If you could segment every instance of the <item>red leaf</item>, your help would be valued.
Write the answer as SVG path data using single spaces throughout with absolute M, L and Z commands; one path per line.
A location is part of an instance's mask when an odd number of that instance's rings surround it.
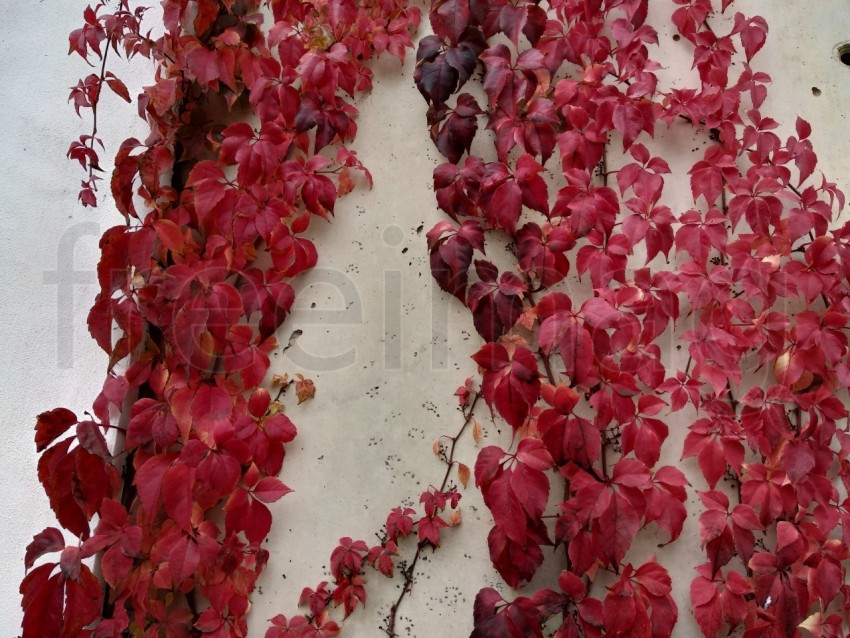
M 387 519 L 386 526 L 387 535 L 391 540 L 395 540 L 400 537 L 405 537 L 411 533 L 414 522 L 411 515 L 416 512 L 411 508 L 407 508 L 403 509 L 394 507 Z
M 99 425 L 91 421 L 85 421 L 78 424 L 76 430 L 76 436 L 79 443 L 82 448 L 92 454 L 108 461 L 112 458 L 108 448 L 107 442 Z
M 251 543 L 256 545 L 262 542 L 268 536 L 272 523 L 272 517 L 270 511 L 264 504 L 257 500 L 252 500 L 250 504 L 249 513 L 244 525 L 245 535 Z
M 460 160 L 464 152 L 469 152 L 471 144 L 478 130 L 477 116 L 483 113 L 476 101 L 471 95 L 464 93 L 457 97 L 457 104 L 442 126 L 438 129 L 439 123 L 432 125 L 431 136 L 440 152 L 452 163 L 457 164 Z
M 587 300 L 582 306 L 581 313 L 588 325 L 593 328 L 603 330 L 616 326 L 620 321 L 623 313 L 615 308 L 607 301 L 599 297 L 594 297 Z
M 106 72 L 106 81 L 111 90 L 127 102 L 131 102 L 131 100 L 127 87 L 121 80 L 114 76 L 111 72 Z
M 446 102 L 458 86 L 460 77 L 457 69 L 451 64 L 449 54 L 423 54 L 427 46 L 427 36 L 421 43 L 417 55 L 417 65 L 414 74 L 414 80 L 418 89 L 425 99 L 435 106 L 441 105 Z M 449 49 L 457 57 L 467 57 L 462 55 L 467 52 L 471 53 L 473 69 L 475 64 L 475 56 L 470 49 Z M 439 46 L 440 41 L 435 38 Z
M 527 438 L 520 441 L 518 446 L 516 456 L 517 461 L 524 464 L 533 469 L 542 472 L 550 469 L 553 465 L 553 461 L 552 457 L 541 440 L 532 438 Z
M 67 438 L 44 452 L 38 462 L 38 477 L 50 500 L 50 504 L 60 523 L 63 527 L 79 537 L 84 538 L 89 534 L 89 517 L 72 492 L 75 479 L 78 450 L 68 453 L 72 439 Z M 103 483 L 97 484 L 104 476 L 92 476 L 96 484 L 85 486 L 94 489 L 109 488 L 108 480 Z M 78 479 L 76 485 L 81 485 Z M 89 454 L 83 451 L 82 454 Z
M 560 352 L 565 366 L 565 373 L 574 384 L 587 383 L 593 378 L 594 356 L 592 337 L 579 318 L 577 313 L 572 310 L 572 303 L 565 294 L 556 292 L 545 296 L 537 305 L 537 312 L 541 322 L 538 338 L 539 343 L 544 352 L 549 354 L 556 350 Z
M 83 628 L 91 623 L 100 615 L 102 598 L 101 584 L 86 565 L 81 565 L 78 572 L 71 579 L 61 573 L 49 576 L 56 564 L 50 563 L 39 567 L 26 576 L 20 587 L 20 591 L 23 596 L 22 605 L 24 611 L 23 630 L 23 638 L 43 638 L 47 636 L 54 636 L 58 638 L 77 638 L 82 635 Z
M 545 509 L 549 494 L 549 481 L 544 472 L 519 462 L 509 471 L 511 489 L 521 501 L 523 509 L 531 521 L 539 521 Z M 543 451 L 548 457 L 548 452 Z
M 78 422 L 77 416 L 72 412 L 64 408 L 57 408 L 55 409 L 38 415 L 37 422 L 35 427 L 36 433 L 35 440 L 37 447 L 37 451 L 40 452 L 47 448 L 50 444 L 67 431 L 70 427 Z
M 191 521 L 193 506 L 193 496 L 192 489 L 194 481 L 194 470 L 181 463 L 174 463 L 163 473 L 161 482 L 162 496 L 165 509 L 169 516 L 184 530 L 188 532 L 192 531 Z
M 520 156 L 517 161 L 514 176 L 521 190 L 523 204 L 529 208 L 548 216 L 549 211 L 548 194 L 548 188 L 540 173 L 544 172 L 543 166 L 536 162 L 530 154 L 526 153 Z
M 503 229 L 512 237 L 516 232 L 516 226 L 522 211 L 522 190 L 515 180 L 510 179 L 502 181 L 492 191 L 489 195 L 485 209 L 486 218 L 496 226 Z
M 215 22 L 219 15 L 219 6 L 217 0 L 198 0 L 198 4 L 197 13 L 195 17 L 193 25 L 195 34 L 200 38 Z
M 440 541 L 440 530 L 447 525 L 440 516 L 424 516 L 418 520 L 418 535 L 420 542 L 425 541 L 429 542 L 435 547 L 439 547 Z
M 547 224 L 542 228 L 535 223 L 527 223 L 517 232 L 517 253 L 520 269 L 524 272 L 537 276 L 544 287 L 549 288 L 566 277 L 569 271 L 569 262 L 564 252 L 572 248 L 575 243 L 568 228 L 554 227 Z
M 594 525 L 593 534 L 594 543 L 597 553 L 604 562 L 609 565 L 615 565 L 621 562 L 629 548 L 640 526 L 640 518 L 634 507 L 618 492 L 612 495 L 608 505 Z
M 524 545 L 526 540 L 526 519 L 523 500 L 524 495 L 518 494 L 514 488 L 512 478 L 513 472 L 503 472 L 493 481 L 482 488 L 485 503 L 492 513 L 495 524 L 512 541 Z M 539 492 L 532 483 L 527 484 L 520 482 L 530 497 L 536 494 L 537 501 L 534 505 L 539 505 Z M 545 488 L 548 495 L 548 480 Z
M 690 594 L 695 617 L 705 637 L 714 638 L 723 626 L 724 622 L 728 623 L 730 632 L 743 622 L 748 612 L 746 596 L 751 595 L 752 589 L 745 577 L 734 571 L 729 571 L 724 582 L 723 574 L 713 569 L 710 564 L 703 564 L 696 568 L 699 576 L 691 582 Z
M 522 313 L 522 295 L 526 289 L 525 285 L 519 277 L 511 272 L 503 272 L 496 284 L 495 277 L 498 269 L 491 263 L 483 260 L 476 260 L 475 266 L 481 280 L 470 287 L 467 297 L 467 304 L 473 314 L 473 322 L 480 335 L 487 341 L 495 341 L 512 328 Z
M 468 270 L 472 260 L 473 248 L 483 252 L 484 246 L 483 232 L 480 223 L 474 220 L 466 220 L 456 231 L 450 222 L 440 222 L 426 234 L 430 255 L 431 273 L 442 289 L 465 302 L 468 282 Z
M 292 491 L 292 490 L 284 485 L 280 480 L 275 477 L 265 477 L 259 481 L 252 491 L 254 497 L 265 503 L 271 503 L 276 501 Z
M 394 567 L 393 556 L 398 555 L 398 549 L 396 543 L 389 539 L 384 545 L 378 545 L 370 549 L 368 556 L 368 560 L 376 569 L 387 577 L 392 579 L 394 572 Z
M 476 486 L 480 487 L 485 484 L 491 483 L 501 472 L 501 461 L 505 458 L 505 453 L 499 446 L 487 446 L 480 451 L 476 459 L 475 468 Z
M 87 319 L 87 325 L 90 333 L 101 348 L 108 354 L 112 354 L 112 325 L 113 317 L 112 310 L 113 300 L 107 296 L 98 293 L 95 302 L 89 312 Z
M 733 179 L 738 177 L 738 170 L 733 157 L 724 153 L 720 146 L 713 146 L 705 153 L 705 159 L 696 163 L 689 172 L 691 176 L 691 185 L 694 201 L 702 194 L 709 206 L 713 206 L 717 200 L 723 188 L 725 179 Z
M 816 462 L 815 454 L 809 442 L 799 439 L 795 439 L 787 443 L 782 449 L 782 454 L 781 458 L 782 466 L 791 481 L 796 484 L 807 475 L 815 468 Z
M 640 109 L 632 103 L 627 102 L 618 105 L 614 108 L 612 119 L 614 126 L 623 136 L 623 147 L 625 151 L 631 146 L 644 127 L 644 116 Z
M 506 603 L 497 591 L 491 588 L 484 588 L 477 593 L 473 611 L 474 621 L 474 629 L 470 638 L 542 638 L 542 628 L 539 613 L 529 599 L 522 597 L 512 603 Z
M 741 40 L 748 63 L 752 58 L 765 44 L 768 30 L 768 25 L 764 18 L 760 16 L 755 16 L 749 19 L 739 12 L 735 16 L 735 24 L 732 33 L 740 33 Z
M 687 516 L 687 512 L 682 500 L 666 491 L 659 489 L 653 489 L 646 494 L 646 501 L 647 507 L 645 515 L 646 523 L 655 522 L 659 528 L 667 533 L 669 537 L 668 543 L 676 540 L 681 534 Z
M 207 160 L 197 163 L 191 170 L 187 183 L 193 189 L 196 211 L 203 220 L 225 197 L 226 190 L 225 177 L 221 168 L 211 161 Z
M 480 349 L 472 358 L 485 371 L 482 387 L 482 392 L 489 406 L 497 408 L 499 413 L 515 430 L 520 428 L 539 397 L 540 383 L 536 357 L 527 348 L 517 347 L 511 356 L 501 344 L 489 343 Z
M 169 459 L 151 455 L 140 467 L 136 468 L 134 483 L 146 515 L 151 519 L 156 516 L 159 505 L 163 476 L 170 466 Z
M 606 635 L 616 636 L 635 635 L 650 636 L 646 612 L 642 603 L 637 601 L 634 590 L 629 583 L 610 592 L 603 601 L 604 615 L 604 623 L 606 630 Z M 630 631 L 634 628 L 634 632 Z
M 493 528 L 488 536 L 488 544 L 491 560 L 494 566 L 505 581 L 511 587 L 518 588 L 532 579 L 543 562 L 543 553 L 540 547 L 540 543 L 547 542 L 544 538 L 533 539 L 530 532 L 526 542 L 518 543 L 512 540 L 498 526 Z M 515 636 L 528 636 L 526 632 Z M 489 638 L 490 634 L 483 634 Z
M 214 434 L 217 428 L 229 425 L 233 407 L 231 396 L 224 390 L 216 386 L 205 384 L 198 389 L 191 406 L 192 424 L 200 439 L 208 444 L 212 444 L 214 440 Z
M 103 553 L 101 560 L 101 569 L 104 580 L 112 587 L 119 588 L 127 577 L 133 565 L 133 559 L 125 554 L 118 545 L 114 545 Z
M 32 568 L 36 560 L 45 554 L 60 551 L 65 547 L 65 542 L 62 534 L 57 528 L 49 527 L 33 537 L 33 541 L 26 547 L 25 562 L 25 567 L 28 569 Z
M 193 540 L 186 536 L 181 535 L 175 544 L 169 555 L 168 563 L 172 579 L 175 585 L 181 584 L 192 576 L 198 567 L 200 558 L 198 546 Z
M 448 40 L 452 45 L 457 44 L 460 38 L 470 21 L 470 9 L 468 0 L 444 0 L 434 4 L 430 14 L 431 25 L 437 35 Z
M 798 116 L 795 123 L 796 131 L 797 135 L 800 140 L 804 140 L 808 138 L 811 134 L 812 130 L 811 125 L 807 121 L 803 119 Z
M 22 625 L 23 631 L 23 638 L 43 638 L 47 636 L 57 636 L 61 630 L 63 610 L 63 582 L 60 573 L 50 577 L 50 573 L 55 566 L 55 562 L 38 567 L 26 576 L 20 586 L 24 616 Z

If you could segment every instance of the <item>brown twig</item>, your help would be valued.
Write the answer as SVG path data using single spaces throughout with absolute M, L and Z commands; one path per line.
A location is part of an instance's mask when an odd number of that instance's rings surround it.
M 408 566 L 403 571 L 404 580 L 401 590 L 386 619 L 386 625 L 384 630 L 388 637 L 393 638 L 399 635 L 395 632 L 398 610 L 407 594 L 412 589 L 414 572 L 423 550 L 430 543 L 426 541 L 419 541 L 415 555 Z M 445 458 L 446 469 L 439 490 L 444 492 L 448 482 L 454 462 L 454 454 L 457 443 L 473 419 L 475 409 L 481 395 L 477 392 L 465 416 L 464 422 L 457 434 L 450 438 L 451 442 L 448 453 Z

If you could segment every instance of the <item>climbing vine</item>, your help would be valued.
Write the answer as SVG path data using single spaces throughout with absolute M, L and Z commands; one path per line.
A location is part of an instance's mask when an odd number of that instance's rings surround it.
M 365 569 L 404 579 L 382 629 L 396 637 L 396 614 L 411 588 L 421 552 L 440 546 L 442 529 L 460 523 L 456 482 L 465 486 L 473 473 L 455 458 L 455 445 L 468 428 L 479 443 L 482 428 L 472 414 L 482 400 L 513 434 L 510 443 L 480 449 L 473 477 L 494 520 L 487 542 L 493 565 L 517 597 L 486 587 L 475 597 L 473 637 L 671 636 L 680 614 L 670 592 L 689 585 L 692 611 L 703 635 L 840 637 L 848 631 L 850 542 L 850 434 L 847 420 L 850 226 L 838 223 L 845 196 L 817 172 L 810 125 L 801 118 L 785 140 L 764 110 L 770 77 L 749 65 L 767 40 L 767 22 L 735 11 L 732 0 L 671 0 L 668 13 L 677 39 L 693 56 L 694 87 L 664 88 L 648 0 L 437 0 L 430 5 L 431 34 L 418 43 L 415 83 L 426 100 L 432 140 L 447 160 L 433 172 L 437 206 L 449 216 L 426 234 L 431 270 L 438 285 L 468 308 L 483 343 L 473 357 L 481 375 L 460 388 L 461 429 L 435 443 L 445 475 L 422 493 L 416 508 L 392 508 L 374 544 L 344 536 L 330 555 L 330 580 L 302 590 L 302 614 L 274 616 L 265 636 L 333 637 L 367 597 Z M 292 385 L 299 402 L 313 397 L 315 386 L 304 377 L 277 377 L 264 386 L 276 336 L 295 300 L 291 280 L 317 264 L 318 249 L 304 234 L 315 219 L 333 216 L 337 200 L 371 177 L 348 144 L 357 134 L 355 96 L 371 89 L 370 60 L 386 52 L 402 60 L 421 15 L 402 0 L 164 0 L 157 29 L 146 25 L 148 6 L 102 0 L 84 11 L 84 25 L 70 35 L 70 47 L 95 69 L 71 90 L 75 110 L 90 114 L 90 128 L 67 151 L 83 168 L 81 204 L 97 205 L 101 176 L 98 113 L 102 90 L 133 100 L 107 58 L 143 56 L 155 74 L 136 101 L 151 134 L 121 143 L 109 184 L 123 222 L 104 232 L 89 331 L 110 359 L 102 391 L 82 418 L 67 408 L 48 410 L 37 419 L 38 474 L 60 526 L 36 534 L 25 555 L 23 638 L 246 636 L 250 597 L 269 557 L 262 545 L 273 525 L 269 505 L 290 492 L 278 476 L 296 430 L 279 399 Z M 702 506 L 698 520 L 704 559 L 690 583 L 676 583 L 654 556 L 637 556 L 633 541 L 641 534 L 676 542 L 688 517 L 685 499 L 694 488 Z M 693 207 L 679 211 L 664 203 L 674 174 L 653 138 L 663 130 L 696 132 L 711 142 L 688 172 Z M 680 455 L 703 475 L 692 487 L 679 468 L 659 463 L 670 452 L 668 414 L 694 413 Z M 529 593 L 523 589 L 547 559 L 560 561 L 558 582 Z M 661 349 L 673 339 L 688 349 L 687 363 L 676 367 Z
M 699 466 L 700 541 L 707 557 L 690 584 L 692 610 L 704 636 L 714 637 L 743 626 L 745 636 L 845 636 L 850 605 L 847 571 L 850 541 L 850 445 L 846 405 L 849 307 L 848 226 L 835 224 L 845 198 L 836 186 L 817 174 L 809 124 L 798 118 L 794 135 L 781 139 L 777 122 L 762 111 L 770 78 L 749 65 L 766 41 L 768 26 L 763 17 L 732 13 L 732 0 L 674 0 L 668 7 L 676 37 L 692 50 L 695 87 L 664 89 L 659 78 L 660 59 L 651 57 L 659 33 L 647 20 L 647 0 L 553 0 L 549 2 L 437 0 L 429 7 L 433 34 L 418 43 L 416 84 L 427 102 L 432 141 L 447 160 L 433 171 L 437 204 L 453 221 L 440 221 L 426 236 L 432 274 L 439 286 L 466 306 L 484 343 L 475 355 L 483 398 L 514 433 L 509 449 L 488 445 L 478 453 L 474 476 L 495 523 L 487 540 L 493 565 L 509 587 L 521 589 L 544 563 L 544 546 L 563 547 L 558 585 L 506 600 L 495 588 L 482 589 L 475 600 L 473 638 L 508 636 L 671 636 L 680 613 L 671 596 L 671 575 L 653 556 L 637 556 L 632 543 L 651 524 L 673 543 L 682 531 L 688 482 L 678 468 L 658 463 L 670 432 L 662 416 L 687 408 L 696 411 L 680 454 Z M 676 212 L 663 201 L 672 170 L 651 141 L 662 127 L 678 133 L 692 128 L 712 141 L 689 171 L 693 208 Z M 674 336 L 690 354 L 684 369 L 671 368 L 660 347 Z M 553 474 L 565 484 L 555 514 L 548 509 Z M 571 267 L 580 281 L 568 286 Z
M 291 491 L 279 479 L 287 445 L 297 434 L 279 398 L 293 384 L 299 402 L 312 398 L 316 387 L 305 377 L 274 377 L 275 399 L 263 384 L 278 331 L 293 305 L 292 279 L 317 264 L 318 250 L 304 235 L 314 218 L 329 219 L 339 198 L 372 177 L 347 145 L 356 134 L 354 97 L 372 88 L 371 59 L 386 52 L 402 61 L 421 13 L 402 1 L 164 0 L 158 29 L 143 27 L 148 6 L 102 0 L 84 11 L 84 25 L 70 34 L 70 49 L 98 69 L 74 86 L 70 97 L 78 114 L 90 113 L 91 131 L 72 143 L 67 155 L 86 171 L 79 198 L 84 206 L 96 206 L 104 143 L 98 136 L 98 108 L 105 89 L 131 102 L 129 92 L 107 63 L 108 56 L 146 57 L 155 73 L 137 100 L 140 115 L 151 125 L 147 140 L 127 139 L 118 149 L 110 182 L 112 197 L 124 221 L 103 233 L 98 274 L 100 290 L 88 317 L 89 332 L 110 358 L 103 389 L 83 418 L 64 407 L 39 414 L 34 435 L 39 454 L 38 473 L 58 522 L 75 541 L 53 526 L 36 535 L 25 554 L 27 573 L 21 585 L 24 638 L 246 636 L 250 597 L 269 557 L 262 545 L 273 525 L 269 505 Z M 266 636 L 335 636 L 340 625 L 328 615 L 334 606 L 347 616 L 367 599 L 362 573 L 366 564 L 392 577 L 402 538 L 417 534 L 416 555 L 403 571 L 407 589 L 420 551 L 439 545 L 441 528 L 459 523 L 459 515 L 440 516 L 457 505 L 459 493 L 446 481 L 421 493 L 422 512 L 398 507 L 389 514 L 379 545 L 371 546 L 344 536 L 330 558 L 333 581 L 305 591 L 301 600 L 310 614 L 273 618 Z M 392 636 L 396 604 L 387 622 Z

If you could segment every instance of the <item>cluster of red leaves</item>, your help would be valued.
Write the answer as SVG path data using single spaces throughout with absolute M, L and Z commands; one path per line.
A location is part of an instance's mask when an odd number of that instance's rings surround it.
M 850 435 L 842 397 L 850 382 L 847 358 L 850 306 L 850 224 L 835 230 L 830 223 L 845 201 L 835 185 L 815 176 L 816 159 L 807 122 L 797 119 L 795 136 L 779 138 L 777 122 L 761 113 L 770 78 L 749 65 L 767 39 L 765 19 L 726 14 L 733 0 L 673 0 L 672 21 L 683 47 L 691 47 L 698 88 L 662 91 L 649 47 L 658 43 L 657 31 L 647 22 L 648 0 L 578 0 L 524 1 L 439 0 L 431 3 L 430 20 L 435 34 L 420 41 L 415 82 L 426 100 L 433 142 L 448 161 L 433 172 L 437 203 L 456 223 L 441 221 L 427 234 L 432 273 L 439 286 L 466 305 L 485 344 L 475 355 L 487 404 L 514 430 L 514 452 L 491 446 L 480 451 L 474 474 L 495 522 L 488 540 L 492 562 L 509 586 L 519 588 L 533 577 L 544 560 L 542 546 L 564 545 L 569 560 L 556 588 L 506 601 L 494 589 L 482 589 L 475 602 L 473 637 L 543 636 L 543 624 L 560 613 L 555 636 L 670 637 L 677 619 L 669 575 L 653 558 L 638 567 L 629 551 L 637 533 L 653 522 L 673 542 L 684 527 L 687 480 L 677 468 L 657 465 L 669 430 L 660 413 L 675 413 L 689 405 L 699 416 L 689 427 L 682 458 L 695 458 L 710 491 L 697 492 L 706 508 L 698 522 L 707 560 L 690 586 L 693 612 L 704 636 L 713 637 L 742 626 L 746 637 L 845 636 L 850 603 L 847 569 L 850 552 Z M 689 171 L 694 207 L 678 214 L 661 202 L 669 165 L 643 145 L 660 124 L 702 130 L 713 142 Z M 657 339 L 674 333 L 689 347 L 686 370 L 667 370 Z M 593 296 L 582 300 L 554 289 L 569 273 L 570 264 L 592 284 Z M 552 469 L 566 483 L 553 530 L 546 522 Z M 506 239 L 516 261 L 503 271 L 483 257 L 488 245 Z M 471 154 L 481 118 L 492 133 L 495 161 Z M 622 157 L 613 189 L 608 183 L 612 140 L 622 140 Z M 484 103 L 462 90 L 480 67 Z M 728 494 L 717 487 L 725 476 L 733 487 Z M 598 581 L 607 582 L 607 593 L 592 592 Z
M 129 101 L 126 87 L 104 68 L 107 51 L 148 57 L 156 67 L 154 82 L 138 97 L 139 113 L 152 127 L 147 140 L 129 139 L 120 146 L 110 185 L 124 223 L 103 233 L 98 273 L 100 292 L 87 320 L 91 334 L 111 359 L 103 389 L 85 420 L 63 407 L 40 414 L 36 427 L 39 476 L 60 525 L 78 539 L 67 547 L 61 531 L 51 527 L 36 535 L 26 554 L 27 575 L 21 585 L 24 638 L 91 636 L 95 638 L 208 636 L 216 638 L 246 636 L 249 597 L 269 557 L 261 545 L 272 528 L 270 505 L 290 491 L 278 478 L 286 445 L 297 433 L 281 404 L 260 386 L 269 368 L 269 353 L 277 346 L 274 334 L 290 311 L 295 293 L 288 280 L 315 265 L 318 251 L 303 235 L 314 216 L 332 216 L 337 198 L 354 188 L 352 170 L 367 173 L 347 144 L 355 135 L 353 96 L 372 87 L 369 60 L 385 51 L 402 59 L 420 14 L 397 0 L 375 2 L 268 0 L 273 24 L 265 28 L 259 0 L 166 0 L 162 3 L 164 35 L 154 41 L 139 30 L 144 8 L 131 11 L 128 0 L 114 8 L 103 0 L 85 11 L 85 25 L 70 35 L 71 52 L 103 60 L 101 75 L 87 77 L 71 92 L 75 108 L 95 111 L 104 84 Z M 332 601 L 350 611 L 363 598 L 354 559 L 343 560 Z M 69 154 L 91 172 L 81 195 L 84 205 L 95 205 L 96 131 L 73 145 Z M 429 494 L 418 532 L 436 546 L 447 494 Z M 387 532 L 387 542 L 367 559 L 387 574 L 397 533 Z M 300 621 L 296 636 L 333 635 L 319 614 Z M 313 383 L 300 377 L 295 384 L 299 400 L 313 396 Z M 82 560 L 99 555 L 99 579 Z M 39 558 L 57 551 L 61 558 L 33 568 Z M 256 125 L 237 120 L 247 106 Z M 392 523 L 406 533 L 411 530 L 405 520 Z

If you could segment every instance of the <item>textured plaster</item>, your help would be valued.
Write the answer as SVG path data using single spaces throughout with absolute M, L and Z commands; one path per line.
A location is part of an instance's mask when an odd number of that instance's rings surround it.
M 428 270 L 424 234 L 443 215 L 436 210 L 429 177 L 439 159 L 428 138 L 422 100 L 413 86 L 410 59 L 399 75 L 395 61 L 377 66 L 374 93 L 361 101 L 357 151 L 374 176 L 375 189 L 345 197 L 333 222 L 312 227 L 321 255 L 320 268 L 299 280 L 296 310 L 277 335 L 284 345 L 294 330 L 303 331 L 288 350 L 273 357 L 273 372 L 303 372 L 316 379 L 316 400 L 289 410 L 301 434 L 289 448 L 281 479 L 296 491 L 274 506 L 275 521 L 268 547 L 272 557 L 254 600 L 250 637 L 262 637 L 266 619 L 277 613 L 293 614 L 300 590 L 325 578 L 327 557 L 341 535 L 371 540 L 391 507 L 408 503 L 443 473 L 430 449 L 439 434 L 454 434 L 461 423 L 453 392 L 475 369 L 469 357 L 481 343 L 460 303 L 435 289 Z M 36 479 L 32 427 L 36 413 L 61 405 L 82 413 L 98 393 L 106 361 L 85 330 L 85 314 L 96 292 L 97 237 L 121 219 L 110 205 L 85 210 L 75 202 L 80 169 L 63 158 L 69 142 L 88 127 L 65 102 L 69 86 L 88 71 L 78 58 L 67 58 L 67 33 L 79 24 L 82 2 L 43 2 L 3 4 L 0 133 L 0 269 L 6 278 L 0 292 L 0 351 L 5 355 L 0 400 L 5 435 L 0 440 L 0 530 L 0 633 L 15 636 L 21 619 L 17 587 L 23 574 L 23 549 L 33 534 L 52 522 L 49 507 Z M 739 10 L 764 14 L 772 32 L 755 64 L 773 77 L 770 97 L 761 112 L 783 122 L 782 135 L 791 134 L 796 113 L 811 121 L 820 170 L 846 188 L 850 141 L 845 105 L 850 103 L 850 70 L 837 61 L 833 48 L 850 37 L 850 14 L 846 0 L 821 0 L 811 5 L 778 0 L 738 1 Z M 401 635 L 421 638 L 467 636 L 471 627 L 471 605 L 478 588 L 500 582 L 489 564 L 485 539 L 491 520 L 473 486 L 464 492 L 462 527 L 446 531 L 444 548 L 420 563 L 414 589 L 401 611 Z M 654 553 L 673 574 L 681 617 L 676 638 L 699 635 L 690 617 L 687 592 L 693 567 L 700 558 L 696 518 L 691 516 L 679 541 L 659 550 L 660 537 L 644 533 L 629 555 L 639 561 Z M 673 162 L 666 201 L 679 213 L 689 207 L 686 169 L 708 141 L 681 128 L 660 134 L 656 147 Z M 401 582 L 370 574 L 368 607 L 345 622 L 344 634 L 356 638 L 382 635 L 378 628 Z M 145 135 L 145 127 L 132 108 L 110 95 L 104 104 L 101 129 L 110 156 L 124 137 Z M 666 85 L 689 81 L 689 46 L 660 31 Z M 705 489 L 691 461 L 679 462 L 687 415 L 673 422 L 662 461 L 682 467 L 697 489 Z M 150 73 L 140 64 L 123 71 L 115 67 L 134 95 Z M 683 366 L 684 355 L 672 335 L 664 344 L 669 364 Z M 489 441 L 507 445 L 509 433 L 497 430 L 480 410 Z M 652 0 L 652 13 L 664 19 L 673 10 L 670 2 Z M 456 457 L 471 466 L 476 453 L 467 440 Z M 549 580 L 559 567 L 555 558 L 533 583 Z M 578 294 L 586 287 L 573 279 L 571 289 Z M 693 494 L 687 504 L 698 511 Z

